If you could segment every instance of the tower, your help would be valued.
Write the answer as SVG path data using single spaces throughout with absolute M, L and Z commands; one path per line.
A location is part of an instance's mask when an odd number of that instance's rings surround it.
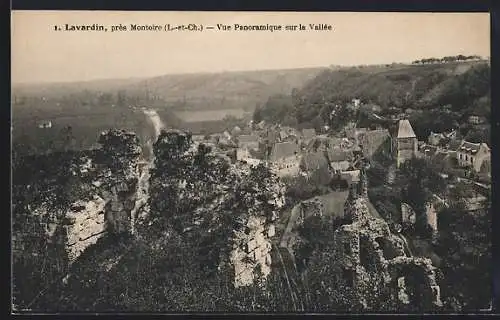
M 395 140 L 396 164 L 398 168 L 405 162 L 409 160 L 415 156 L 417 151 L 417 138 L 410 123 L 407 119 L 399 120 L 398 127 L 397 135 Z

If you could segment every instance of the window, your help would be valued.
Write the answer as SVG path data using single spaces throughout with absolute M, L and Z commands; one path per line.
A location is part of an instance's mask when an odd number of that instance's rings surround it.
M 468 157 L 469 156 L 465 155 L 465 161 L 468 161 Z
M 471 156 L 470 160 L 473 165 L 474 162 L 474 158 Z
M 462 160 L 462 154 L 459 154 L 459 159 Z

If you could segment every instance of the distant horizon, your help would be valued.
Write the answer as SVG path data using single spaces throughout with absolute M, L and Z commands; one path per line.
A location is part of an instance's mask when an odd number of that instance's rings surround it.
M 107 81 L 129 81 L 136 80 L 138 81 L 151 79 L 166 76 L 198 75 L 204 75 L 230 73 L 262 72 L 271 71 L 285 71 L 307 69 L 329 69 L 333 66 L 343 68 L 353 68 L 363 66 L 379 66 L 397 64 L 412 66 L 412 61 L 395 61 L 386 63 L 368 64 L 342 65 L 332 64 L 325 66 L 326 65 L 318 66 L 310 66 L 290 68 L 262 69 L 225 70 L 217 71 L 218 70 L 210 71 L 175 73 L 164 73 L 156 75 L 137 77 L 132 76 L 120 78 L 97 78 L 85 80 L 76 80 L 47 82 L 12 82 L 11 86 L 26 86 L 49 85 L 62 85 L 94 82 Z M 490 56 L 481 56 L 477 54 L 466 54 L 466 56 L 470 56 L 477 55 L 481 57 L 481 61 L 485 61 L 490 59 Z M 432 58 L 430 57 L 423 57 L 419 59 Z M 443 58 L 441 57 L 433 57 L 436 58 Z M 466 63 L 471 61 L 465 61 Z
M 111 79 L 148 78 L 167 75 L 301 69 L 306 68 L 327 68 L 333 65 L 349 67 L 361 65 L 379 65 L 395 63 L 409 63 L 417 59 L 458 55 L 490 56 L 490 13 L 333 12 L 213 12 L 75 11 L 15 11 L 11 12 L 11 82 L 17 84 L 72 83 Z M 194 24 L 214 27 L 203 32 L 189 31 L 111 31 L 111 26 L 152 25 L 183 25 Z M 289 26 L 304 25 L 303 31 L 220 31 L 216 25 L 237 25 L 264 25 Z M 65 25 L 75 26 L 86 25 L 98 25 L 109 31 L 62 31 Z M 310 24 L 329 25 L 331 29 L 311 30 Z

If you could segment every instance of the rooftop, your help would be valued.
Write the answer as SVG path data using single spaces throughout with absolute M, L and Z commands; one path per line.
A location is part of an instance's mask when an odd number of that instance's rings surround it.
M 322 152 L 314 152 L 312 153 L 308 153 L 303 156 L 301 160 L 301 166 L 304 170 L 308 171 L 317 169 L 328 166 L 328 164 L 327 160 L 325 156 Z
M 405 119 L 404 120 L 400 120 L 398 126 L 398 133 L 397 137 L 400 138 L 415 138 L 416 136 L 410 123 L 409 120 Z
M 276 143 L 273 148 L 271 154 L 270 160 L 272 161 L 276 161 L 285 158 L 293 156 L 298 152 L 298 147 L 295 143 L 289 142 L 283 142 L 281 143 Z

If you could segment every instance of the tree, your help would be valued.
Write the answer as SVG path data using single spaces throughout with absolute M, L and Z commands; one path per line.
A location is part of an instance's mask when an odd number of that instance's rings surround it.
M 446 186 L 445 182 L 441 176 L 433 169 L 425 159 L 414 158 L 404 163 L 397 172 L 395 185 L 401 193 L 401 200 L 409 205 L 415 210 L 417 221 L 417 229 L 423 233 L 427 233 L 426 209 L 426 205 L 431 198 L 432 194 L 442 191 Z

